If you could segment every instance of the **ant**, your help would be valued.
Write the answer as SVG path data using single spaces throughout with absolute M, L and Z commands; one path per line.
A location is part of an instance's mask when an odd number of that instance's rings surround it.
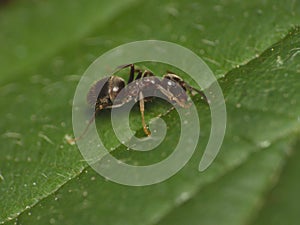
M 148 101 L 151 97 L 144 98 L 144 95 L 149 96 L 155 96 L 155 93 L 159 92 L 165 96 L 173 103 L 178 104 L 180 107 L 189 108 L 187 91 L 191 93 L 195 91 L 202 96 L 202 98 L 208 103 L 207 99 L 203 92 L 191 86 L 187 83 L 179 76 L 169 71 L 160 79 L 151 72 L 147 70 L 136 69 L 134 64 L 125 65 L 119 66 L 117 71 L 130 67 L 130 71 L 129 78 L 126 85 L 125 81 L 123 78 L 113 75 L 107 78 L 103 78 L 92 85 L 87 95 L 87 101 L 90 105 L 94 105 L 95 107 L 94 115 L 89 122 L 86 128 L 80 136 L 70 141 L 72 142 L 78 140 L 84 135 L 95 118 L 96 114 L 103 109 L 108 109 L 120 107 L 131 101 L 139 102 L 143 129 L 145 134 L 150 137 L 151 133 L 148 129 L 144 117 L 144 103 Z M 134 80 L 135 82 L 131 84 Z

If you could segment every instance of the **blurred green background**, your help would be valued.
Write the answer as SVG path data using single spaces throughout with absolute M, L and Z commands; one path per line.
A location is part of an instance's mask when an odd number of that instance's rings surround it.
M 300 127 L 300 31 L 298 26 L 300 19 L 300 2 L 296 0 L 281 1 L 261 0 L 243 1 L 232 0 L 208 1 L 178 0 L 143 1 L 139 0 L 90 0 L 36 1 L 7 0 L 0 2 L 0 129 L 0 224 L 147 224 L 244 225 L 298 225 L 300 220 L 299 196 L 300 182 L 297 174 L 300 169 L 299 141 Z M 200 142 L 192 159 L 178 174 L 161 183 L 144 187 L 128 187 L 108 181 L 93 171 L 82 158 L 77 148 L 66 143 L 64 136 L 72 133 L 71 115 L 73 94 L 80 77 L 89 65 L 100 55 L 110 49 L 129 41 L 155 39 L 173 42 L 191 49 L 206 62 L 219 80 L 226 100 L 228 119 L 226 136 L 220 153 L 210 168 L 202 173 L 198 173 L 198 165 L 210 131 L 210 108 L 197 96 L 193 97 L 198 110 L 201 126 Z M 147 106 L 147 120 L 162 113 L 170 128 L 164 144 L 153 153 L 133 154 L 112 137 L 108 111 L 96 121 L 103 139 L 110 143 L 113 155 L 126 162 L 135 164 L 159 161 L 167 155 L 166 146 L 172 147 L 180 131 L 176 112 L 166 113 L 169 106 L 162 102 L 156 101 Z M 141 133 L 138 108 L 134 108 L 131 117 L 132 127 Z M 149 68 L 162 75 L 167 68 L 162 65 L 149 64 Z

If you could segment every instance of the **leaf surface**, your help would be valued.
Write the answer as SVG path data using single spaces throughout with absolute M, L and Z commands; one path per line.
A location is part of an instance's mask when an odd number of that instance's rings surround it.
M 56 19 L 66 17 L 73 22 L 65 21 L 66 26 L 73 23 L 71 31 L 62 26 L 58 29 L 55 20 L 47 19 L 54 34 L 62 30 L 66 33 L 52 43 L 52 37 L 37 29 L 30 28 L 27 35 L 23 34 L 26 48 L 36 47 L 25 60 L 15 61 L 13 56 L 9 56 L 9 48 L 17 46 L 22 36 L 8 34 L 15 30 L 8 24 L 14 24 L 21 29 L 22 15 L 35 10 L 37 15 L 43 14 L 44 10 L 59 7 L 59 2 L 53 1 L 51 8 L 40 3 L 33 7 L 26 3 L 15 3 L 1 9 L 3 34 L 1 61 L 4 75 L 0 82 L 1 107 L 2 153 L 0 168 L 0 223 L 14 218 L 25 224 L 57 223 L 70 224 L 90 223 L 96 225 L 100 221 L 106 224 L 139 224 L 172 223 L 177 216 L 184 218 L 190 206 L 197 212 L 204 212 L 190 216 L 190 224 L 203 220 L 209 222 L 213 221 L 211 214 L 223 209 L 222 199 L 233 203 L 236 215 L 225 213 L 215 219 L 221 224 L 239 224 L 250 219 L 259 210 L 258 203 L 263 201 L 264 195 L 274 184 L 269 176 L 277 177 L 287 158 L 285 150 L 292 149 L 290 137 L 299 136 L 299 46 L 299 28 L 294 28 L 287 33 L 290 27 L 299 21 L 299 2 L 252 1 L 237 5 L 236 1 L 213 2 L 190 2 L 159 1 L 138 2 L 131 7 L 124 8 L 111 2 L 102 3 L 116 7 L 106 19 L 102 18 L 94 2 L 86 8 L 75 7 L 74 12 L 81 11 L 90 17 L 82 19 L 77 13 L 72 16 L 58 10 Z M 198 95 L 194 97 L 200 117 L 201 127 L 201 141 L 193 158 L 177 175 L 162 183 L 153 186 L 136 188 L 123 186 L 107 181 L 88 168 L 76 147 L 68 145 L 64 140 L 64 136 L 71 133 L 71 104 L 74 91 L 81 74 L 96 57 L 107 50 L 120 44 L 141 39 L 161 39 L 184 45 L 203 57 L 218 77 L 226 99 L 228 122 L 227 132 L 221 152 L 211 167 L 203 173 L 199 173 L 197 167 L 210 131 L 210 112 Z M 115 156 L 130 163 L 151 163 L 163 159 L 168 153 L 133 154 L 125 149 L 114 139 L 110 140 L 111 134 L 109 119 L 96 121 L 104 124 L 102 134 L 113 147 Z M 161 117 L 169 124 L 168 136 L 159 150 L 172 147 L 179 128 L 175 111 Z M 167 106 L 159 101 L 148 106 L 147 119 L 167 111 Z M 222 190 L 214 192 L 219 185 L 230 191 L 238 186 L 242 190 L 250 190 L 249 195 L 231 193 L 229 197 Z M 132 114 L 134 128 L 140 128 L 139 111 L 135 108 Z M 249 184 L 245 176 L 254 176 L 252 169 L 262 171 L 255 182 Z M 163 73 L 165 67 L 149 67 L 159 74 Z M 207 200 L 208 214 L 203 204 L 195 204 L 203 198 Z M 27 25 L 34 26 L 35 13 Z M 67 44 L 69 35 L 74 33 L 74 40 Z M 72 7 L 71 1 L 65 1 L 66 6 Z M 49 43 L 41 52 L 42 43 Z M 77 21 L 81 28 L 77 30 L 75 25 Z M 33 37 L 42 39 L 38 43 Z M 154 14 L 161 19 L 153 19 Z M 5 48 L 5 40 L 10 40 Z M 14 17 L 21 21 L 13 21 Z

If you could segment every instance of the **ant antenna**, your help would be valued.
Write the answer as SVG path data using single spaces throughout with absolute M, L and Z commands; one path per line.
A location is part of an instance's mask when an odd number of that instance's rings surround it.
M 186 88 L 190 91 L 195 91 L 199 94 L 200 94 L 202 98 L 203 98 L 205 102 L 209 104 L 210 102 L 207 98 L 205 94 L 204 95 L 203 91 L 201 91 L 191 86 L 186 83 L 185 84 Z
M 70 144 L 72 145 L 79 140 L 87 133 L 88 129 L 90 126 L 94 121 L 96 116 L 96 112 L 94 112 L 93 116 L 92 116 L 83 132 L 82 132 L 80 136 L 74 138 L 70 138 L 66 137 L 66 141 Z

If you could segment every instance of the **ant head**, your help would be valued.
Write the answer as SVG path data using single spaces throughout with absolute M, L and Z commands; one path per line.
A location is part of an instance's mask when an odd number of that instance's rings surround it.
M 109 84 L 108 93 L 111 101 L 113 101 L 124 87 L 125 87 L 125 82 L 121 77 L 113 76 L 112 76 L 109 81 Z

